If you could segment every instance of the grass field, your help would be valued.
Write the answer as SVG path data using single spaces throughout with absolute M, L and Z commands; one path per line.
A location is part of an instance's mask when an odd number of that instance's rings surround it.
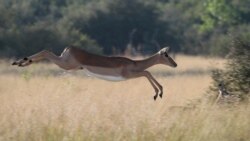
M 175 69 L 160 65 L 149 69 L 156 78 L 164 87 L 164 94 L 162 99 L 153 100 L 154 92 L 146 78 L 141 78 L 118 82 L 111 82 L 88 77 L 82 71 L 72 72 L 65 72 L 52 64 L 38 63 L 25 68 L 18 68 L 9 65 L 11 61 L 5 60 L 0 61 L 0 141 L 105 141 L 192 141 L 248 141 L 250 138 L 250 111 L 249 106 L 245 105 L 234 107 L 230 107 L 213 106 L 202 104 L 195 108 L 190 108 L 186 109 L 181 107 L 190 103 L 194 100 L 199 99 L 205 94 L 211 82 L 210 71 L 217 67 L 223 67 L 224 60 L 220 59 L 185 56 L 177 56 L 176 61 L 179 66 Z

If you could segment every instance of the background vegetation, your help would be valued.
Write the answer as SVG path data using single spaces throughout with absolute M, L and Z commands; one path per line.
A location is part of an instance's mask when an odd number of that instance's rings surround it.
M 211 87 L 211 90 L 217 93 L 218 93 L 218 84 L 222 84 L 226 86 L 227 91 L 228 91 L 232 98 L 237 96 L 240 101 L 248 101 L 250 97 L 250 45 L 249 40 L 245 41 L 242 39 L 233 39 L 232 43 L 230 44 L 231 48 L 230 47 L 230 52 L 227 57 L 226 67 L 223 69 L 219 69 L 213 70 L 212 77 L 214 81 L 214 86 Z M 212 97 L 216 96 L 217 95 L 213 95 Z
M 249 105 L 250 89 L 250 24 L 250 5 L 249 0 L 191 0 L 187 1 L 181 0 L 0 0 L 0 57 L 5 58 L 27 56 L 44 49 L 48 49 L 58 54 L 67 46 L 71 44 L 78 46 L 92 52 L 109 55 L 114 54 L 150 54 L 165 46 L 171 46 L 174 52 L 196 55 L 200 56 L 177 55 L 175 59 L 179 67 L 172 69 L 162 65 L 148 69 L 164 87 L 164 95 L 162 99 L 153 100 L 154 91 L 145 78 L 140 78 L 132 80 L 114 83 L 86 77 L 82 71 L 68 73 L 54 65 L 49 63 L 36 63 L 24 68 L 17 68 L 10 65 L 13 60 L 7 59 L 0 59 L 0 141 L 10 141 L 14 140 L 23 141 L 57 141 L 61 140 L 66 141 L 98 140 L 133 141 L 161 140 L 176 141 L 248 141 L 250 137 L 250 110 Z M 218 85 L 222 81 L 225 85 L 226 89 L 232 97 L 236 96 L 241 102 L 226 104 L 228 99 L 223 97 L 218 103 L 214 100 L 218 95 Z M 222 57 L 227 56 L 226 60 L 221 58 L 213 57 L 203 57 L 208 55 Z
M 173 51 L 194 54 L 206 54 L 213 55 L 224 56 L 230 51 L 228 47 L 230 40 L 227 35 L 240 36 L 246 38 L 250 38 L 250 28 L 249 24 L 250 20 L 250 4 L 248 0 L 200 0 L 202 1 L 194 0 L 185 1 L 179 0 L 73 0 L 0 0 L 0 56 L 4 57 L 8 57 L 29 55 L 45 48 L 59 53 L 66 45 L 73 44 L 93 52 L 99 53 L 110 54 L 124 53 L 127 48 L 145 53 L 152 53 L 164 46 L 171 46 Z

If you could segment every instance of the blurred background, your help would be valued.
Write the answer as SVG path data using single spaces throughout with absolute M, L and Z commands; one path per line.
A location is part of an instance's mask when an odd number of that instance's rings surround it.
M 121 141 L 249 141 L 250 137 L 250 41 L 250 0 L 245 0 L 0 0 L 0 137 L 0 141 Z M 69 45 L 74 45 L 93 53 L 105 55 L 120 55 L 140 59 L 156 53 L 161 47 L 170 46 L 173 57 L 179 67 L 173 68 L 162 65 L 153 66 L 149 70 L 152 74 L 163 87 L 164 94 L 162 99 L 153 100 L 155 92 L 146 78 L 140 78 L 114 83 L 89 77 L 82 71 L 66 71 L 51 63 L 45 62 L 35 63 L 27 67 L 17 67 L 10 65 L 14 60 L 31 55 L 45 49 L 52 51 L 58 55 Z
M 32 54 L 46 48 L 59 54 L 67 45 L 75 45 L 95 53 L 108 55 L 117 54 L 124 54 L 137 55 L 140 53 L 144 55 L 151 54 L 157 51 L 164 46 L 170 46 L 173 52 L 196 55 L 198 54 L 224 57 L 229 51 L 229 46 L 232 37 L 239 37 L 243 40 L 249 39 L 250 35 L 250 8 L 250 0 L 191 0 L 187 1 L 179 0 L 0 0 L 0 57 L 18 57 Z

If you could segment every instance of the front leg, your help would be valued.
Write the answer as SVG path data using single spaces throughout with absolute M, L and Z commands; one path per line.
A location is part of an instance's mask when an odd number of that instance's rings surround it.
M 162 85 L 160 85 L 158 81 L 149 73 L 150 76 L 152 80 L 158 87 L 160 91 L 159 95 L 162 99 L 163 93 L 163 89 Z
M 146 77 L 149 81 L 151 85 L 154 89 L 155 90 L 155 94 L 153 98 L 155 99 L 153 100 L 156 100 L 158 96 L 158 92 L 159 93 L 161 98 L 162 96 L 163 91 L 162 93 L 162 87 L 153 77 L 148 71 L 143 71 L 141 72 L 130 72 L 128 76 L 126 77 L 133 78 L 142 77 L 142 76 Z M 160 89 L 160 94 L 159 92 Z
M 160 97 L 161 99 L 163 95 L 163 88 L 159 83 L 151 74 L 151 73 L 148 72 L 148 74 L 149 78 L 153 81 L 156 86 L 157 84 L 157 86 L 160 91 L 159 95 Z M 158 95 L 156 95 L 156 99 L 157 97 Z M 157 94 L 158 94 L 158 93 L 157 92 Z

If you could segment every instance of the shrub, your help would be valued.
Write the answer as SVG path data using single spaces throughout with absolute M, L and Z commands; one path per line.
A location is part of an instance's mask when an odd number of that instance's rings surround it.
M 248 42 L 242 38 L 236 38 L 238 39 L 234 39 L 231 45 L 230 52 L 227 57 L 226 69 L 222 70 L 216 70 L 212 72 L 213 85 L 210 89 L 212 93 L 217 93 L 218 95 L 218 84 L 223 82 L 227 90 L 230 94 L 232 96 L 237 97 L 242 101 L 248 101 L 250 97 L 250 46 L 249 42 Z M 215 95 L 209 95 L 214 99 Z

